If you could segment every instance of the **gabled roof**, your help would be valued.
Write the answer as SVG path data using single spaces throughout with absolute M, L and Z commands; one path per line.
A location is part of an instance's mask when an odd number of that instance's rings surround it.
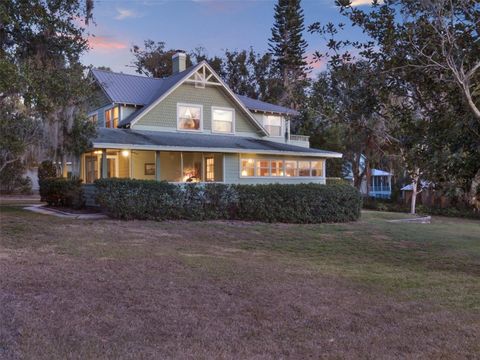
M 183 71 L 165 78 L 157 78 L 119 73 L 104 70 L 94 69 L 90 70 L 92 74 L 111 101 L 113 103 L 144 106 L 147 106 L 160 97 L 181 80 L 199 64 L 188 68 Z M 294 116 L 299 114 L 297 111 L 281 106 L 250 98 L 246 96 L 235 94 L 236 96 L 246 108 L 252 111 L 268 112 Z M 120 125 L 124 125 L 130 123 L 127 121 L 122 121 Z M 132 120 L 132 115 L 128 117 Z
M 249 153 L 253 152 L 257 153 L 281 155 L 293 155 L 315 157 L 341 158 L 343 154 L 318 149 L 301 147 L 289 144 L 248 137 L 223 135 L 197 134 L 180 132 L 152 131 L 146 131 L 130 129 L 120 129 L 100 128 L 92 142 L 93 148 L 109 148 L 147 150 L 180 151 L 201 151 L 235 153 Z

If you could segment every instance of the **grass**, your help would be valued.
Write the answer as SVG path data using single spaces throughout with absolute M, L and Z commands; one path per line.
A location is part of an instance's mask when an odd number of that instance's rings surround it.
M 409 216 L 395 213 L 364 212 L 360 222 L 345 224 L 296 225 L 235 222 L 156 222 L 101 220 L 91 221 L 56 218 L 24 211 L 17 202 L 2 204 L 0 221 L 0 358 L 77 359 L 118 358 L 228 358 L 432 358 L 475 357 L 480 351 L 480 229 L 479 221 L 434 217 L 432 224 L 390 223 L 385 220 Z

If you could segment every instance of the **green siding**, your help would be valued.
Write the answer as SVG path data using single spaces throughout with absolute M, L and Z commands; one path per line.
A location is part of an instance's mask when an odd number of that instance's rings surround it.
M 169 129 L 172 130 L 177 130 L 177 103 L 183 103 L 203 105 L 203 130 L 207 132 L 211 132 L 211 106 L 235 108 L 235 131 L 257 135 L 258 131 L 248 118 L 245 116 L 240 107 L 230 100 L 221 88 L 216 86 L 208 86 L 203 89 L 195 88 L 194 85 L 186 84 L 182 84 L 162 101 L 143 116 L 132 128 L 139 127 L 157 127 L 161 130 Z
M 274 178 L 270 177 L 260 178 L 256 177 L 248 178 L 240 178 L 240 154 L 225 154 L 225 183 L 248 184 L 259 184 L 280 183 L 287 184 L 312 183 L 318 183 L 325 184 L 325 178 L 294 178 L 282 177 Z M 295 160 L 326 160 L 322 158 L 300 157 L 266 155 L 251 154 L 242 154 L 242 157 L 261 159 Z M 326 161 L 323 166 L 326 166 Z
M 95 86 L 95 88 L 93 92 L 92 91 L 92 96 L 88 99 L 87 104 L 87 112 L 89 113 L 94 111 L 100 108 L 111 105 L 111 103 L 107 96 L 106 96 L 104 92 L 99 86 Z

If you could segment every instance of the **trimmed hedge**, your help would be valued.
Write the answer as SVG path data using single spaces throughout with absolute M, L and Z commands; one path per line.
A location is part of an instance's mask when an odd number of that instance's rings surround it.
M 197 184 L 176 185 L 165 182 L 112 178 L 95 180 L 97 203 L 112 217 L 123 219 L 148 219 L 161 220 L 180 219 L 201 220 L 224 219 L 271 222 L 300 223 L 343 222 L 356 220 L 360 217 L 361 197 L 356 189 L 348 185 L 332 185 L 310 184 L 287 185 L 281 184 L 257 185 Z
M 51 206 L 71 207 L 77 209 L 83 207 L 85 203 L 83 197 L 83 190 L 81 185 L 82 181 L 77 178 L 66 179 L 68 178 L 47 177 L 49 178 L 44 178 L 39 181 L 41 200 L 46 202 Z

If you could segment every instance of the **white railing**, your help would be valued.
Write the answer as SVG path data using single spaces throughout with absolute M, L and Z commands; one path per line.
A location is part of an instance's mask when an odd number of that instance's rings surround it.
M 290 140 L 294 141 L 298 141 L 309 142 L 309 136 L 299 135 L 290 135 Z

